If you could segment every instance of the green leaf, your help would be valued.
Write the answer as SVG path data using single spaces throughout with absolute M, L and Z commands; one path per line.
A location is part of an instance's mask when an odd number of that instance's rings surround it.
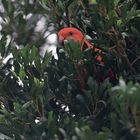
M 29 108 L 33 103 L 33 101 L 29 101 L 27 102 L 24 104 L 23 104 L 22 108 L 25 109 Z
M 7 0 L 1 0 L 4 7 L 6 11 L 9 16 L 13 15 L 13 13 L 15 9 L 12 2 Z

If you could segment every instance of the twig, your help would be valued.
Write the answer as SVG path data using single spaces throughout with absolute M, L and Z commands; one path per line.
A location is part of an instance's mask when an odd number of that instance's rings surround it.
M 133 61 L 131 64 L 131 65 L 135 65 L 133 64 L 136 63 L 136 60 L 137 62 L 140 58 L 140 55 L 134 60 Z

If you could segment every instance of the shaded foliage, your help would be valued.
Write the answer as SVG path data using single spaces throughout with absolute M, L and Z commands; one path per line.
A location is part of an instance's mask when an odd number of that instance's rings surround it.
M 0 101 L 1 105 L 0 112 L 0 135 L 6 139 L 26 139 L 41 140 L 45 139 L 54 140 L 62 139 L 71 140 L 105 140 L 109 139 L 132 140 L 139 139 L 140 133 L 140 117 L 139 106 L 140 94 L 139 96 L 140 87 L 139 83 L 140 79 L 140 44 L 139 39 L 140 31 L 139 27 L 140 19 L 139 1 L 133 0 L 116 0 L 112 1 L 108 0 L 57 0 L 42 0 L 38 1 L 34 0 L 29 1 L 23 0 L 14 1 L 6 0 L 0 0 L 3 7 L 1 11 L 1 38 L 0 51 L 1 55 L 0 68 Z M 57 30 L 62 28 L 71 26 L 80 29 L 85 35 L 89 35 L 93 44 L 105 52 L 104 61 L 106 65 L 100 65 L 95 58 L 97 54 L 88 48 L 81 52 L 78 45 L 72 41 L 68 42 L 62 49 L 58 43 L 57 51 L 58 59 L 54 59 L 50 52 L 46 52 L 45 56 L 41 57 L 39 53 L 39 48 L 45 43 L 45 34 L 49 29 L 53 26 Z M 38 22 L 38 21 L 45 17 L 45 26 L 41 31 L 35 30 Z M 108 78 L 108 71 L 110 68 L 114 73 L 114 79 Z M 10 53 L 14 56 L 6 61 L 5 60 Z M 84 87 L 81 88 L 81 81 L 84 82 Z

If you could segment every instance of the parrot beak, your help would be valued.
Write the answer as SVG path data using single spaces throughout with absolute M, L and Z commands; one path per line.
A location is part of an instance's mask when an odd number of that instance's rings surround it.
M 60 45 L 63 45 L 64 41 L 64 37 L 60 35 L 58 37 L 58 41 Z
M 68 40 L 64 38 L 64 37 L 60 35 L 58 38 L 58 40 L 60 47 L 64 46 L 68 44 Z

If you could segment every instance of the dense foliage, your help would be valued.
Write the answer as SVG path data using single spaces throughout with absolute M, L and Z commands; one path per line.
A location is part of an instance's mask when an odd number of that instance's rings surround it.
M 140 138 L 140 84 L 140 25 L 140 4 L 139 0 L 0 0 L 0 24 L 1 29 L 0 52 L 1 55 L 0 62 L 0 136 L 5 139 L 26 140 L 105 140 L 135 140 Z M 97 54 L 88 48 L 81 52 L 77 43 L 71 41 L 63 45 L 63 49 L 57 43 L 57 51 L 58 59 L 55 59 L 51 52 L 47 52 L 42 58 L 40 51 L 45 43 L 49 46 L 47 39 L 48 36 L 58 31 L 64 27 L 75 27 L 81 30 L 85 36 L 87 35 L 91 37 L 90 42 L 102 50 L 107 54 L 104 58 L 105 65 L 100 65 L 95 58 Z M 108 69 L 111 68 L 114 73 L 114 79 L 110 79 L 107 75 Z M 43 22 L 43 28 L 39 29 L 37 28 L 39 20 Z M 85 86 L 81 88 L 80 83 L 81 78 L 84 82 Z M 6 59 L 11 53 L 13 58 Z M 100 81 L 100 76 L 106 77 Z M 93 72 L 94 67 L 96 67 L 96 73 Z

